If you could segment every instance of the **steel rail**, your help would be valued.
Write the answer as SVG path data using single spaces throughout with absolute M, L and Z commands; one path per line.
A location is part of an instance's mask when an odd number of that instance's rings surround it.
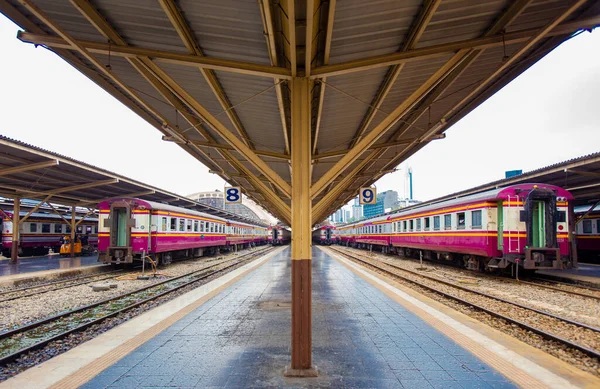
M 60 286 L 53 288 L 45 290 L 37 291 L 20 295 L 10 297 L 0 300 L 0 304 L 5 302 L 28 297 L 64 289 L 77 286 L 88 284 L 88 283 L 101 281 L 112 278 L 116 275 L 112 275 L 108 276 L 97 279 L 89 280 L 71 284 L 67 283 L 76 279 L 64 280 L 56 283 L 66 283 L 66 285 Z M 123 272 L 124 270 L 120 269 L 114 271 L 108 272 L 104 272 L 97 274 L 79 278 L 79 279 L 98 277 L 106 275 L 108 273 Z M 27 291 L 30 288 L 20 288 L 19 290 L 15 290 L 7 291 L 0 293 L 0 297 L 1 296 L 8 294 L 23 292 Z M 49 286 L 53 283 L 44 284 L 32 287 L 33 288 L 39 288 L 45 286 Z
M 274 249 L 266 249 L 245 254 L 240 257 L 232 258 L 235 262 L 223 268 L 209 272 L 200 276 L 194 276 L 194 274 L 203 272 L 223 264 L 220 263 L 157 283 L 82 307 L 72 310 L 11 330 L 11 331 L 0 334 L 0 340 L 4 339 L 29 330 L 42 325 L 116 300 L 171 282 L 187 277 L 193 277 L 193 279 L 170 289 L 129 305 L 118 310 L 102 316 L 56 335 L 19 350 L 13 353 L 0 358 L 0 365 L 4 365 L 9 362 L 13 361 L 23 354 L 43 347 L 49 343 L 63 338 L 75 332 L 83 330 L 108 318 L 114 317 L 119 314 L 166 295 L 228 269 L 238 265 L 251 257 L 272 251 Z
M 543 288 L 556 290 L 564 293 L 577 295 L 583 297 L 600 300 L 600 296 L 597 296 L 581 292 L 571 291 L 548 285 L 545 285 L 533 282 L 521 280 L 517 280 L 510 278 L 479 273 L 473 273 L 481 277 L 490 278 L 499 281 L 517 283 L 530 285 Z M 531 279 L 546 282 L 556 283 L 556 284 L 585 289 L 596 292 L 600 292 L 600 288 L 591 287 L 574 283 L 572 284 L 544 278 L 528 278 Z M 435 265 L 441 266 L 456 270 L 462 270 L 461 268 L 449 264 L 431 261 Z M 407 257 L 402 258 L 413 261 L 418 261 L 418 259 Z
M 124 271 L 121 269 L 116 270 L 112 270 L 107 272 L 100 272 L 93 274 L 66 279 L 63 279 L 36 285 L 29 286 L 2 291 L 0 293 L 0 297 L 7 294 L 14 293 L 22 291 L 54 285 L 88 278 L 100 276 L 107 274 Z
M 390 275 L 412 283 L 420 287 L 435 293 L 440 294 L 445 297 L 456 301 L 462 304 L 470 306 L 496 317 L 517 325 L 525 329 L 535 333 L 543 337 L 563 344 L 567 346 L 578 350 L 591 357 L 600 359 L 600 352 L 594 350 L 570 341 L 561 337 L 554 335 L 542 330 L 531 326 L 525 323 L 496 312 L 477 304 L 468 301 L 461 298 L 439 290 L 422 283 L 400 275 L 369 262 L 349 253 L 336 249 L 330 247 L 330 249 L 355 260 L 373 267 Z M 411 273 L 412 272 L 383 262 L 385 264 L 393 268 Z M 436 281 L 445 283 L 445 281 L 434 279 Z M 525 309 L 531 310 L 531 308 L 525 307 Z M 418 273 L 415 273 L 420 276 L 424 276 Z M 456 285 L 451 284 L 449 285 L 456 287 Z M 493 300 L 498 298 L 491 297 Z M 565 320 L 561 318 L 560 320 Z

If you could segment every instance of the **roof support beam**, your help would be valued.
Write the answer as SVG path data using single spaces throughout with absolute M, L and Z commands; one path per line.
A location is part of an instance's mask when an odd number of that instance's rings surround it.
M 397 65 L 403 63 L 446 56 L 451 53 L 464 49 L 484 49 L 496 47 L 500 47 L 504 44 L 513 44 L 525 42 L 537 33 L 538 29 L 526 29 L 507 33 L 503 35 L 499 34 L 487 37 L 478 38 L 431 46 L 390 54 L 366 58 L 358 60 L 317 67 L 312 70 L 311 78 L 318 78 L 335 76 L 382 67 Z M 600 17 L 593 17 L 556 26 L 545 36 L 555 36 L 569 34 L 583 28 L 592 28 L 600 25 Z
M 370 147 L 369 146 L 369 150 L 373 150 L 385 148 L 391 148 L 396 146 L 409 144 L 413 142 L 421 140 L 421 138 L 409 138 L 393 142 L 381 143 L 375 144 Z M 325 152 L 313 156 L 313 161 L 318 161 L 324 159 L 332 158 L 347 154 L 347 150 L 342 150 L 340 151 Z M 441 134 L 430 137 L 427 141 L 437 140 L 446 138 L 446 134 Z
M 327 216 L 327 213 L 331 211 L 331 206 L 346 189 L 351 185 L 354 180 L 355 176 L 359 174 L 362 170 L 375 156 L 373 153 L 363 160 L 337 184 L 333 186 L 333 189 L 326 194 L 313 208 L 313 221 L 317 222 L 322 220 L 323 217 Z
M 331 50 L 331 44 L 333 28 L 335 18 L 336 0 L 329 0 L 328 19 L 325 40 L 325 44 L 323 62 L 324 66 L 328 64 Z M 315 126 L 315 133 L 313 141 L 312 152 L 314 155 L 317 151 L 317 145 L 323 111 L 324 98 L 326 89 L 324 82 L 326 81 L 326 77 L 323 77 L 320 84 L 317 108 L 317 112 Z
M 267 43 L 271 65 L 274 66 L 278 66 L 279 60 L 277 53 L 277 47 L 275 39 L 275 29 L 273 23 L 273 17 L 269 0 L 260 0 L 259 4 L 261 12 L 265 38 Z M 282 85 L 279 81 L 279 79 L 275 79 L 275 88 L 282 127 L 286 154 L 290 153 L 289 139 L 288 132 L 289 128 L 286 113 L 283 95 Z
M 311 191 L 313 199 L 327 187 L 333 180 L 338 175 L 342 172 L 363 153 L 370 147 L 394 125 L 407 111 L 411 109 L 463 60 L 466 55 L 466 49 L 458 53 L 449 60 L 439 69 L 424 83 L 418 88 L 402 103 L 358 143 L 351 149 L 327 172 L 313 185 Z
M 600 172 L 592 172 L 579 170 L 571 169 L 566 170 L 566 171 L 580 175 L 592 177 L 600 177 Z
M 297 73 L 296 29 L 295 0 L 280 0 L 280 6 L 284 13 L 284 17 L 282 17 L 284 38 L 287 40 L 287 45 L 283 45 L 289 49 L 286 54 L 290 64 L 292 77 L 296 77 Z
M 208 142 L 192 140 L 180 140 L 172 137 L 164 136 L 161 138 L 165 141 L 171 141 L 176 143 L 185 144 L 193 144 L 197 146 L 209 148 L 228 150 L 236 150 L 234 147 L 228 144 L 220 144 L 212 142 Z M 290 155 L 268 151 L 258 150 L 255 149 L 254 151 L 257 155 L 270 157 L 285 160 L 290 160 Z
M 47 196 L 41 201 L 25 215 L 24 216 L 24 217 L 20 219 L 19 223 L 23 223 L 25 221 L 36 211 L 53 196 L 51 194 Z
M 285 196 L 290 197 L 291 193 L 290 185 L 288 184 L 272 169 L 252 150 L 241 141 L 238 137 L 233 134 L 219 121 L 200 104 L 183 88 L 173 80 L 160 68 L 151 62 L 147 64 L 156 77 L 164 83 L 180 99 L 225 140 L 249 161 L 258 171 L 266 176 Z
M 268 78 L 288 79 L 292 78 L 288 69 L 266 65 L 240 62 L 230 60 L 184 54 L 131 46 L 123 46 L 109 45 L 108 43 L 82 40 L 73 40 L 72 44 L 68 40 L 55 37 L 26 33 L 19 33 L 18 38 L 25 42 L 44 45 L 51 47 L 72 50 L 77 49 L 78 46 L 91 53 L 107 55 L 109 52 L 115 56 L 127 58 L 133 58 L 142 56 L 150 57 L 159 62 L 169 63 L 184 66 L 200 67 L 205 69 L 218 70 Z M 22 0 L 27 2 L 30 0 Z
M 404 63 L 392 66 L 389 70 L 386 76 L 360 125 L 356 132 L 350 145 L 350 148 L 354 147 L 361 138 L 371 123 L 380 107 L 392 88 L 399 75 L 403 69 Z M 420 12 L 415 21 L 407 39 L 402 46 L 400 51 L 403 52 L 413 49 L 416 44 L 422 35 L 442 0 L 427 0 L 424 4 Z
M 410 127 L 413 123 L 417 121 L 435 101 L 440 95 L 446 91 L 481 54 L 484 50 L 470 50 L 458 66 L 439 83 L 434 90 L 430 93 L 420 102 L 420 106 L 402 126 L 387 140 L 390 142 L 398 141 Z M 492 25 L 487 31 L 485 36 L 490 36 L 499 33 L 519 15 L 527 6 L 532 0 L 516 0 L 511 5 Z M 445 126 L 446 122 L 445 119 L 431 128 L 424 134 L 420 137 L 414 140 L 380 170 L 385 170 L 396 165 L 415 145 L 428 141 L 430 137 L 435 137 L 437 133 L 441 132 Z M 408 42 L 408 48 L 413 47 L 416 42 Z M 454 58 L 458 57 L 461 53 L 456 53 Z
M 444 114 L 444 119 L 448 118 L 453 113 L 475 96 L 485 87 L 499 76 L 522 56 L 526 53 L 536 44 L 542 39 L 548 37 L 550 33 L 574 12 L 587 2 L 586 0 L 577 0 L 565 11 L 551 22 L 549 23 L 528 40 L 526 44 L 514 54 L 483 81 L 445 115 Z
M 41 169 L 60 165 L 58 160 L 52 160 L 48 161 L 23 165 L 9 168 L 0 169 L 0 176 L 10 175 L 12 174 L 19 173 L 27 171 Z
M 106 180 L 93 182 L 74 186 L 64 187 L 59 189 L 41 192 L 42 194 L 49 194 L 54 195 L 63 193 L 79 191 L 79 190 L 92 188 L 94 187 L 110 185 L 118 183 L 120 179 L 112 179 Z M 41 193 L 36 191 L 25 190 L 20 193 L 26 194 L 31 193 Z
M 185 110 L 177 106 L 176 98 L 180 100 L 192 110 L 218 133 L 262 173 L 270 179 L 281 191 L 290 196 L 289 185 L 278 175 L 248 147 L 202 106 L 186 91 L 172 79 L 159 67 L 148 58 L 131 59 L 130 63 L 164 96 L 186 116 Z M 118 45 L 123 45 L 127 44 L 87 0 L 71 0 L 75 7 L 103 34 Z M 208 141 L 214 141 L 207 132 L 194 125 Z M 164 84 L 170 92 L 165 91 L 160 84 Z
M 209 85 L 224 111 L 242 139 L 247 146 L 253 149 L 254 146 L 240 120 L 215 74 L 212 70 L 199 67 L 199 69 L 206 81 Z M 195 40 L 193 34 L 178 7 L 173 0 L 158 0 L 181 39 L 186 46 L 190 55 L 203 57 L 204 55 L 199 45 Z

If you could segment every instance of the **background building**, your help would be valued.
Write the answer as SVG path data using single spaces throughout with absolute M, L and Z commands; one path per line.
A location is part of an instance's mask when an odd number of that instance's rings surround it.
M 383 214 L 387 211 L 392 209 L 397 206 L 398 200 L 398 192 L 392 190 L 388 190 L 377 194 L 377 204 L 365 204 L 363 207 L 363 214 L 365 218 L 368 218 Z
M 262 221 L 266 223 L 273 224 L 275 219 L 253 201 L 243 196 L 242 199 L 242 204 L 224 204 L 224 199 L 223 192 L 216 190 L 214 191 L 204 192 L 200 192 L 188 195 L 186 197 L 199 202 L 205 204 L 218 208 L 224 209 L 228 211 L 247 218 L 258 221 Z
M 352 206 L 352 217 L 356 222 L 356 220 L 360 220 L 363 216 L 363 206 L 359 203 L 359 199 L 358 197 L 354 199 L 354 203 Z

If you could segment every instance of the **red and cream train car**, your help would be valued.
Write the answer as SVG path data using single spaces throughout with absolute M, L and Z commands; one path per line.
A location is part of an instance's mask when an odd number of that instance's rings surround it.
M 569 192 L 559 187 L 541 184 L 521 184 L 493 190 L 437 203 L 415 207 L 392 214 L 382 216 L 345 226 L 339 229 L 342 244 L 363 247 L 381 247 L 383 251 L 402 253 L 407 256 L 422 255 L 426 259 L 452 261 L 473 270 L 488 270 L 507 267 L 516 262 L 525 269 L 560 269 L 572 266 L 572 248 L 569 233 L 572 211 L 568 202 L 573 199 Z
M 331 225 L 325 225 L 317 228 L 312 232 L 312 239 L 315 243 L 323 245 L 329 245 L 334 244 L 338 242 L 338 236 L 336 227 Z
M 62 243 L 61 238 L 71 234 L 71 225 L 66 223 L 71 221 L 71 215 L 65 215 L 64 219 L 58 215 L 52 213 L 34 212 L 23 222 L 19 224 L 20 229 L 19 238 L 19 255 L 40 255 L 47 254 L 50 248 L 58 252 Z M 88 244 L 94 246 L 98 245 L 98 219 L 95 217 L 89 217 L 81 221 L 82 216 L 76 216 L 77 225 L 75 234 L 79 237 L 86 235 L 88 238 Z M 5 211 L 3 216 L 1 233 L 2 251 L 5 256 L 9 256 L 12 249 L 12 237 L 13 231 L 12 212 Z M 28 212 L 20 212 L 21 219 L 25 216 Z
M 600 206 L 595 207 L 590 213 L 589 206 L 574 210 L 579 219 L 575 231 L 577 241 L 578 257 L 579 261 L 591 263 L 600 264 Z
M 178 257 L 201 256 L 206 252 L 214 253 L 222 248 L 229 249 L 237 245 L 248 245 L 258 241 L 266 241 L 266 228 L 232 221 L 200 212 L 164 204 L 132 198 L 119 198 L 99 203 L 99 240 L 98 244 L 99 262 L 110 263 L 131 263 L 145 254 L 165 265 Z M 265 237 L 259 239 L 258 234 Z

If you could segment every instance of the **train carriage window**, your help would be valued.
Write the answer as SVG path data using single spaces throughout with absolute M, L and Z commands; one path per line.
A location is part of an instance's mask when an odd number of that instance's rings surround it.
M 166 217 L 162 217 L 161 220 L 161 231 L 167 231 L 167 219 Z
M 192 231 L 192 220 L 189 220 L 188 218 L 187 223 L 187 231 L 190 232 Z
M 416 230 L 419 231 L 421 230 L 421 218 L 417 218 L 419 219 L 416 219 Z
M 480 210 L 476 210 L 478 211 L 473 211 L 471 212 L 472 220 L 472 228 L 482 228 L 482 211 Z
M 92 233 L 92 226 L 86 226 L 86 234 L 88 234 Z
M 464 229 L 465 227 L 465 213 L 463 212 L 459 212 L 461 213 L 457 213 L 457 229 Z
M 70 225 L 66 225 L 66 231 L 64 232 L 68 233 L 66 234 L 71 233 L 71 227 Z
M 52 226 L 48 223 L 43 223 L 42 225 L 41 232 L 44 233 L 50 233 L 51 227 Z
M 592 221 L 590 220 L 584 220 L 582 224 L 583 226 L 583 233 L 586 234 L 591 234 L 592 232 Z
M 83 228 L 80 224 L 80 226 L 77 226 L 76 231 L 77 233 L 81 233 L 83 232 Z
M 378 232 L 381 233 L 383 232 L 383 227 L 384 226 L 380 225 L 378 227 Z
M 177 219 L 175 218 L 170 218 L 170 231 L 176 231 L 177 223 Z
M 181 232 L 185 231 L 185 219 L 181 218 L 179 220 L 179 231 Z
M 440 216 L 434 216 L 434 220 L 433 225 L 434 230 L 440 230 Z
M 30 227 L 30 232 L 33 233 L 37 232 L 37 224 L 35 223 L 29 223 Z
M 444 228 L 445 230 L 449 230 L 452 228 L 451 221 L 451 216 L 450 214 L 446 214 L 445 216 L 444 214 Z
M 600 233 L 600 219 L 596 220 L 596 232 L 599 233 Z
M 414 230 L 414 220 L 410 220 L 409 223 L 409 230 L 412 231 Z
M 564 211 L 558 211 L 557 214 L 557 222 L 566 222 L 566 212 Z
M 94 227 L 94 233 L 98 233 L 98 227 L 96 224 Z
M 404 220 L 403 223 L 403 231 L 406 232 L 407 230 L 407 220 Z
M 194 221 L 194 232 L 198 232 L 199 230 L 199 221 L 195 220 L 197 221 Z
M 63 227 L 63 225 L 61 224 L 54 224 L 54 233 L 62 233 Z
M 214 232 L 214 223 L 210 222 L 209 224 L 210 228 L 210 232 Z
M 395 223 L 393 223 L 393 232 L 397 232 L 397 224 Z
M 522 222 L 526 222 L 527 220 L 527 212 L 523 210 L 519 212 L 519 221 Z
M 430 219 L 431 219 L 430 217 L 426 217 L 424 220 L 424 228 L 427 232 L 430 228 Z
M 200 223 L 200 230 L 201 232 L 205 232 L 205 223 L 206 222 L 202 221 Z

